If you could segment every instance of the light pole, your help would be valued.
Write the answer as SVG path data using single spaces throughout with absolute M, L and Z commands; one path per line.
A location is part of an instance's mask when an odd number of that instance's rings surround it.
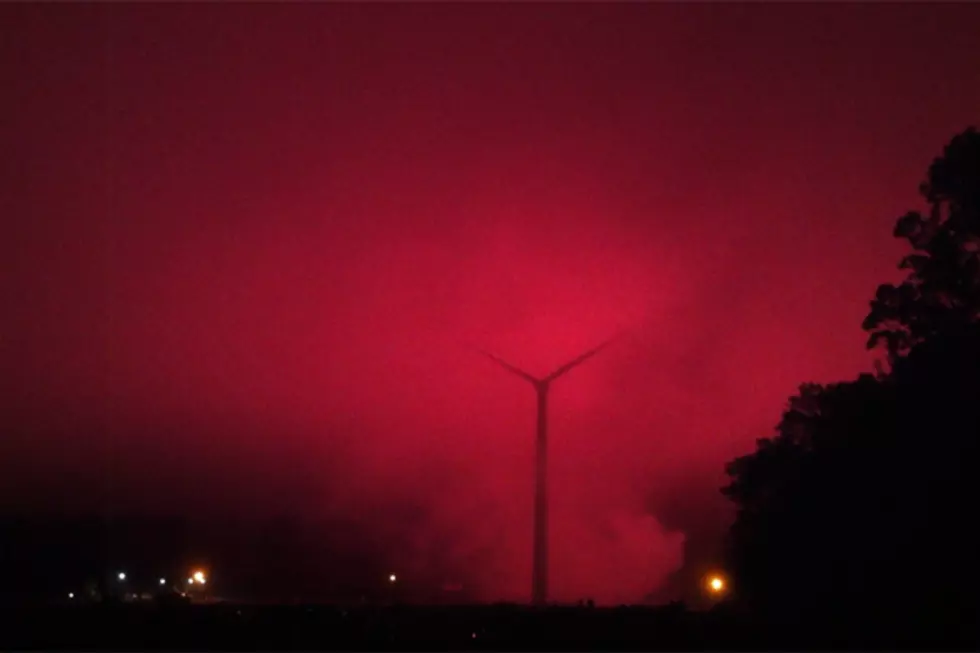
M 548 597 L 548 505 L 547 482 L 547 398 L 551 382 L 562 376 L 594 355 L 614 341 L 614 337 L 562 365 L 546 376 L 538 378 L 492 354 L 481 350 L 484 355 L 490 358 L 509 371 L 530 382 L 535 388 L 537 399 L 537 417 L 533 548 L 532 590 L 532 605 L 543 605 L 547 603 Z

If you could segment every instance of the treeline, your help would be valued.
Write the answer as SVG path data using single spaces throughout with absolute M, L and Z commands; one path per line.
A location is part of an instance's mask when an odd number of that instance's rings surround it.
M 927 213 L 911 212 L 897 220 L 893 236 L 906 240 L 911 250 L 899 265 L 907 273 L 902 283 L 880 285 L 862 327 L 869 333 L 868 347 L 881 353 L 880 373 L 829 385 L 804 384 L 791 399 L 774 436 L 759 439 L 757 450 L 728 464 L 729 485 L 722 490 L 739 508 L 726 548 L 735 579 L 733 603 L 788 623 L 817 623 L 870 637 L 876 633 L 929 634 L 929 642 L 977 646 L 980 618 L 977 563 L 978 445 L 980 438 L 980 134 L 970 128 L 954 138 L 930 167 L 920 191 L 928 206 Z

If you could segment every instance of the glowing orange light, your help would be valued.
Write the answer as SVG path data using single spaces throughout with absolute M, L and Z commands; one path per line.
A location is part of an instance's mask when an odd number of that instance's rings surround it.
M 723 592 L 725 588 L 725 582 L 723 578 L 719 576 L 715 575 L 710 577 L 707 584 L 710 591 L 717 594 Z

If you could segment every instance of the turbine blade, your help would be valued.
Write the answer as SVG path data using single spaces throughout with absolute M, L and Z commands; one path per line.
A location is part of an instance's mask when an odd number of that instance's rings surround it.
M 572 360 L 559 367 L 549 375 L 545 377 L 544 382 L 549 383 L 554 380 L 570 371 L 570 370 L 584 362 L 612 343 L 622 335 L 617 334 Z
M 523 370 L 511 364 L 499 357 L 482 349 L 477 350 L 482 354 L 493 360 L 507 370 L 527 380 L 536 385 L 540 382 L 540 380 Z

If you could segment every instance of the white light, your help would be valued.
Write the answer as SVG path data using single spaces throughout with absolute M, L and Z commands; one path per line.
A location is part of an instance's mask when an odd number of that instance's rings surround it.
M 159 585 L 161 585 L 161 586 L 166 584 L 166 580 L 164 578 L 160 578 L 159 581 Z
M 193 579 L 197 582 L 203 584 L 205 583 L 205 576 L 203 572 L 199 571 L 198 571 L 193 574 Z
M 396 582 L 397 578 L 395 574 L 391 574 L 390 576 L 389 574 L 389 581 L 392 583 Z
M 73 599 L 75 595 L 74 594 L 73 592 L 69 592 L 68 597 L 70 598 L 68 599 Z
M 123 572 L 119 572 L 117 576 L 118 580 L 121 581 L 125 581 L 126 579 L 126 574 Z
M 194 582 L 195 582 L 193 578 L 188 578 L 187 581 L 188 584 L 194 584 Z

